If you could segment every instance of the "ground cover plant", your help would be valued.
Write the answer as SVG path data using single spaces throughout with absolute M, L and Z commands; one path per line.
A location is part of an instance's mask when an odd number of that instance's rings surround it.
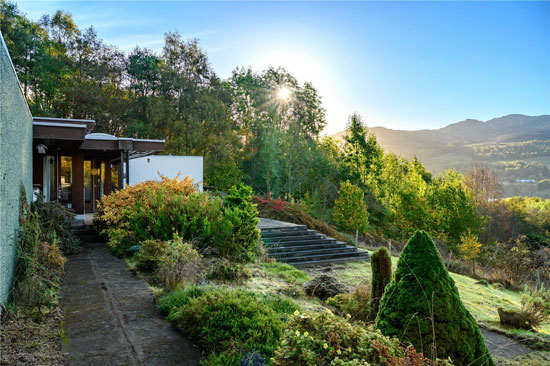
M 426 365 L 445 365 L 445 361 L 437 361 L 433 362 L 415 351 L 413 347 L 402 348 L 396 338 L 391 339 L 386 337 L 376 330 L 352 323 L 329 312 L 329 311 L 307 314 L 295 313 L 288 324 L 280 345 L 275 352 L 272 365 L 281 366 L 316 366 L 321 365 L 342 366 L 377 365 L 384 366 L 413 365 L 417 366 Z
M 385 335 L 399 337 L 402 341 L 410 343 L 430 357 L 451 358 L 456 365 L 490 365 L 494 364 L 475 321 L 461 302 L 457 288 L 446 270 L 431 238 L 424 231 L 418 231 L 409 241 L 405 247 L 398 262 L 396 271 L 381 300 L 375 324 Z
M 169 314 L 169 318 L 181 332 L 202 347 L 207 353 L 206 357 L 201 364 L 208 365 L 237 365 L 243 357 L 250 352 L 257 351 L 266 358 L 272 357 L 274 348 L 278 345 L 284 326 L 284 320 L 291 312 L 296 311 L 299 307 L 290 300 L 271 295 L 265 296 L 242 290 L 223 289 L 211 287 L 195 287 L 176 290 L 159 299 L 159 306 L 162 311 Z

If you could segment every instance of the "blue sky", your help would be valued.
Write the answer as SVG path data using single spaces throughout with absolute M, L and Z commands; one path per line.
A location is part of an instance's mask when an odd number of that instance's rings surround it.
M 258 71 L 270 65 L 286 67 L 300 82 L 311 81 L 322 96 L 327 113 L 328 125 L 324 132 L 331 134 L 344 129 L 349 113 L 360 112 L 368 126 L 383 126 L 395 129 L 437 128 L 468 118 L 485 120 L 513 113 L 533 115 L 550 114 L 550 2 L 255 2 L 119 1 L 43 1 L 17 1 L 19 8 L 34 20 L 60 9 L 71 12 L 79 27 L 94 26 L 101 38 L 125 51 L 130 51 L 137 45 L 161 51 L 164 32 L 176 30 L 186 37 L 199 39 L 218 75 L 223 78 L 229 77 L 236 66 L 249 66 Z

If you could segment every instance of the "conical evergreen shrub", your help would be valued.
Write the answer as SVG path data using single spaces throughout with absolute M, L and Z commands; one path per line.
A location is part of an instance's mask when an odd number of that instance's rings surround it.
M 385 247 L 381 247 L 372 254 L 371 259 L 372 278 L 371 291 L 371 306 L 369 318 L 371 321 L 375 319 L 379 309 L 379 304 L 385 289 L 391 279 L 391 275 L 392 271 L 391 266 L 391 258 L 388 251 Z
M 398 337 L 402 342 L 413 344 L 417 351 L 422 352 L 429 357 L 450 358 L 454 361 L 454 365 L 493 366 L 494 364 L 477 325 L 461 301 L 455 284 L 444 266 L 443 262 L 431 238 L 424 231 L 417 231 L 409 240 L 400 257 L 395 274 L 385 291 L 380 303 L 380 307 L 375 323 L 377 328 L 385 335 Z

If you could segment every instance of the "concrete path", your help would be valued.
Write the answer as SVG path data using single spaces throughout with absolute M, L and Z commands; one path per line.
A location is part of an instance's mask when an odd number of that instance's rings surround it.
M 86 243 L 82 253 L 70 256 L 66 265 L 62 293 L 61 304 L 64 314 L 64 328 L 66 335 L 63 344 L 63 350 L 68 353 L 68 365 L 73 366 L 112 365 L 181 365 L 190 366 L 199 365 L 200 351 L 180 335 L 160 313 L 154 303 L 152 295 L 146 283 L 129 272 L 124 262 L 110 254 L 104 244 L 95 243 L 91 244 Z
M 486 329 L 480 327 L 480 330 L 483 336 L 486 345 L 490 352 L 494 356 L 498 356 L 506 358 L 512 358 L 530 353 L 532 350 L 512 339 L 502 334 Z

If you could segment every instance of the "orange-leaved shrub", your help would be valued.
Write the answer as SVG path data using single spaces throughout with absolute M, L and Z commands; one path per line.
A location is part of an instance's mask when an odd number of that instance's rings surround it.
M 171 240 L 175 233 L 198 249 L 210 248 L 222 257 L 235 261 L 245 262 L 252 259 L 259 239 L 259 231 L 256 227 L 259 220 L 257 208 L 251 201 L 252 188 L 244 186 L 232 188 L 223 199 L 196 190 L 189 178 L 182 180 L 178 178 L 170 179 L 163 177 L 160 182 L 150 181 L 131 186 L 104 197 L 100 205 L 96 221 L 101 228 L 101 232 L 109 237 L 109 244 L 114 252 L 119 255 L 129 254 L 127 250 L 145 240 L 156 239 L 166 241 Z
M 149 208 L 147 196 L 153 195 L 160 191 L 166 191 L 185 196 L 198 193 L 191 178 L 187 177 L 180 179 L 179 177 L 169 178 L 161 175 L 160 181 L 148 181 L 129 186 L 125 188 L 104 196 L 96 208 L 95 221 L 103 230 L 108 230 L 114 227 L 121 229 L 127 229 L 129 225 L 129 216 L 132 212 L 127 209 L 133 206 L 139 202 L 145 209 Z

